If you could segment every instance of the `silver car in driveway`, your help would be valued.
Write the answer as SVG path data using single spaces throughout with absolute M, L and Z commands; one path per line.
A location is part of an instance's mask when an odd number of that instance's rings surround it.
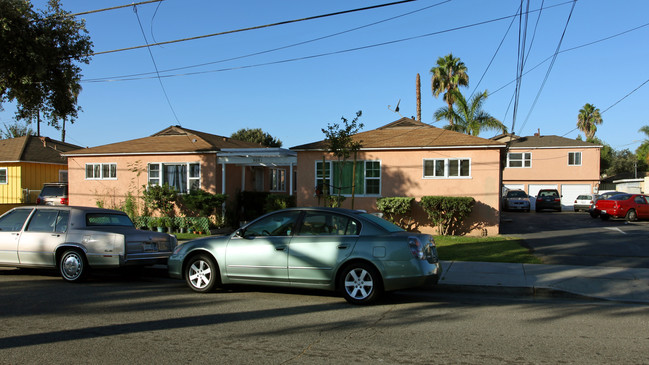
M 175 236 L 163 233 L 137 230 L 127 215 L 120 211 L 96 208 L 60 206 L 16 207 L 0 217 L 0 266 L 43 268 L 57 268 L 65 281 L 79 282 L 87 276 L 91 268 L 110 268 L 164 264 L 177 244 Z
M 338 290 L 348 302 L 355 304 L 368 304 L 377 300 L 384 291 L 436 285 L 442 272 L 435 243 L 431 235 L 408 232 L 377 216 L 359 211 L 330 208 L 291 208 L 274 212 L 261 217 L 228 236 L 203 238 L 180 244 L 169 259 L 168 264 L 170 276 L 185 279 L 189 287 L 196 292 L 208 292 L 223 284 L 249 284 L 333 290 Z

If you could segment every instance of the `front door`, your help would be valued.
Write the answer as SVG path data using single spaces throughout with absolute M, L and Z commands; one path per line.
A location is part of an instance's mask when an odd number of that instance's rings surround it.
M 271 215 L 254 222 L 247 226 L 240 236 L 233 237 L 229 242 L 226 249 L 226 275 L 229 280 L 249 283 L 262 282 L 266 284 L 279 283 L 288 283 L 288 248 L 294 228 L 300 213 L 298 210 L 281 212 Z
M 0 264 L 18 264 L 18 244 L 22 229 L 33 209 L 22 209 L 18 208 L 9 212 L 0 218 Z
M 38 208 L 32 216 L 20 238 L 18 252 L 19 260 L 22 265 L 44 266 L 53 267 L 56 265 L 54 252 L 57 246 L 65 242 L 67 233 L 70 211 L 50 208 Z

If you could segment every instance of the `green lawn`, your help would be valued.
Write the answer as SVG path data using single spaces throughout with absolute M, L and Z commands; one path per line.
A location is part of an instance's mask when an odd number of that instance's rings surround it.
M 441 260 L 452 261 L 504 262 L 509 263 L 521 263 L 542 264 L 542 261 L 530 253 L 529 249 L 523 246 L 522 240 L 514 238 L 498 237 L 477 237 L 455 236 L 434 236 L 437 246 L 439 255 Z

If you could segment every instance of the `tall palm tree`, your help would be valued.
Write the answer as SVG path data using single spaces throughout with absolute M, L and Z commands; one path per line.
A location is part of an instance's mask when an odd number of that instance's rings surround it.
M 469 80 L 467 72 L 467 68 L 463 62 L 458 58 L 453 57 L 452 52 L 447 55 L 438 58 L 436 67 L 431 68 L 432 80 L 432 94 L 437 98 L 441 93 L 445 93 L 443 99 L 447 103 L 449 111 L 451 110 L 454 102 L 453 95 L 449 91 L 456 89 L 460 86 L 468 86 Z M 455 121 L 449 120 L 451 126 Z
M 435 119 L 438 121 L 442 119 L 454 120 L 454 123 L 443 128 L 475 136 L 478 136 L 481 131 L 486 130 L 498 130 L 507 133 L 507 127 L 501 122 L 482 109 L 488 94 L 486 90 L 481 93 L 475 94 L 468 102 L 459 90 L 451 90 L 450 92 L 455 101 L 456 109 L 445 107 L 438 109 L 434 114 Z
M 597 125 L 602 124 L 603 120 L 601 117 L 599 109 L 590 103 L 586 103 L 583 108 L 579 110 L 577 128 L 584 133 L 587 141 L 592 141 L 597 130 Z

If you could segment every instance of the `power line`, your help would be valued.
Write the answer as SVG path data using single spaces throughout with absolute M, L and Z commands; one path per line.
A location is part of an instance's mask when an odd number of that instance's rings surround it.
M 134 6 L 147 4 L 151 3 L 165 1 L 163 0 L 148 0 L 150 1 L 146 1 L 124 5 L 101 9 L 88 11 L 84 12 L 67 14 L 69 15 L 67 16 L 77 16 L 84 15 L 101 12 L 113 10 L 130 7 Z
M 299 57 L 249 65 L 237 66 L 219 69 L 180 74 L 164 75 L 160 77 L 173 77 L 186 76 L 210 73 L 238 70 L 292 62 L 299 61 L 352 52 L 384 46 L 433 36 L 479 26 L 505 20 L 518 15 L 510 15 L 452 28 L 448 29 L 400 39 L 389 41 L 347 49 Z M 116 78 L 108 80 L 104 79 L 87 79 L 81 81 L 85 82 L 101 82 L 130 81 L 148 79 L 153 77 L 133 77 L 131 78 Z M 558 7 L 572 2 L 572 0 L 564 3 L 557 4 L 551 7 Z M 536 12 L 536 9 L 529 12 Z
M 319 15 L 298 19 L 284 21 L 268 24 L 245 28 L 198 36 L 144 45 L 136 46 L 113 50 L 91 53 L 90 56 L 93 56 L 105 54 L 125 51 L 138 49 L 152 46 L 156 46 L 176 43 L 200 39 L 235 33 L 266 28 L 300 22 L 312 20 L 334 16 L 356 12 L 375 9 L 390 6 L 416 1 L 418 0 L 402 0 L 400 1 L 349 10 Z
M 431 5 L 412 11 L 363 25 L 323 36 L 279 47 L 247 54 L 214 61 L 199 64 L 173 68 L 160 71 L 162 73 L 194 68 L 236 60 L 242 59 L 269 53 L 302 45 L 330 38 L 355 31 L 366 28 L 400 18 L 433 8 L 452 1 L 453 0 L 445 0 L 432 5 Z M 115 78 L 142 76 L 154 74 L 150 72 L 142 73 L 91 79 L 83 81 L 94 81 L 107 80 Z
M 146 47 L 150 56 L 156 72 L 159 83 L 164 94 L 167 102 L 177 123 L 180 124 L 179 120 L 173 107 L 160 76 L 156 62 L 154 57 L 151 51 L 150 47 Z M 133 6 L 133 10 L 136 16 L 144 40 L 148 43 L 139 15 L 137 11 L 137 6 Z

